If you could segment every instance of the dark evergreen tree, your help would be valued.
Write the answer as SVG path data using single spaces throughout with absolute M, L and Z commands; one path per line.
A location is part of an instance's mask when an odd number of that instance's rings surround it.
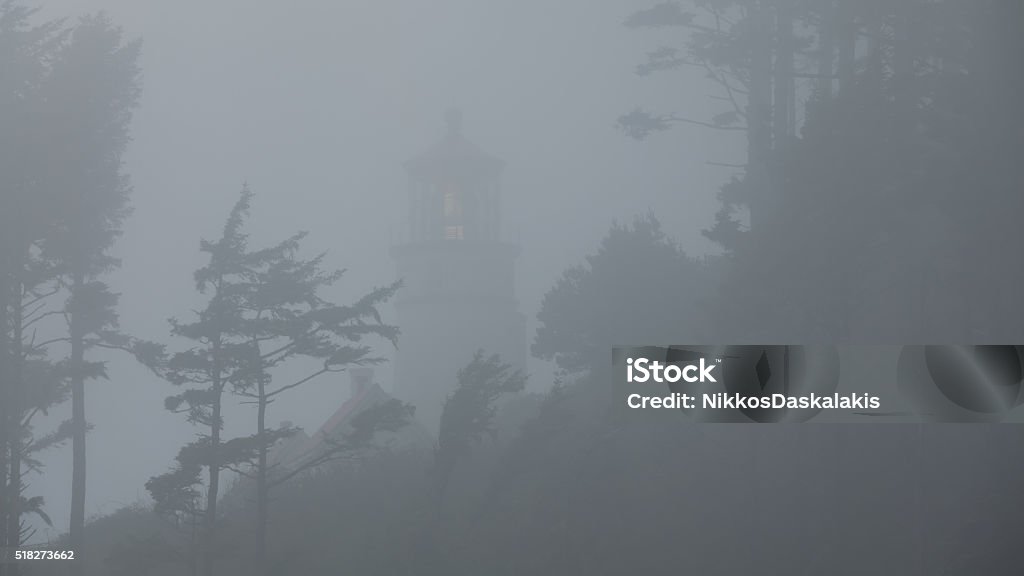
M 54 199 L 39 183 L 46 168 L 44 116 L 44 103 L 40 95 L 52 57 L 62 38 L 57 22 L 32 23 L 35 12 L 12 0 L 0 3 L 0 121 L 5 127 L 0 139 L 0 547 L 14 547 L 22 543 L 26 535 L 23 519 L 26 513 L 41 512 L 41 499 L 25 497 L 25 475 L 33 466 L 32 417 L 38 409 L 45 409 L 60 396 L 43 392 L 43 382 L 50 384 L 49 371 L 37 370 L 45 345 L 33 339 L 31 328 L 41 314 L 45 314 L 49 296 L 53 293 L 54 268 L 39 253 L 40 242 L 54 228 L 50 210 Z M 0 565 L 0 574 L 14 576 L 20 572 L 17 565 Z
M 706 315 L 716 283 L 716 269 L 689 257 L 666 235 L 657 219 L 651 214 L 634 220 L 630 225 L 614 225 L 602 242 L 596 253 L 587 257 L 585 263 L 568 269 L 544 297 L 538 317 L 541 324 L 532 347 L 533 354 L 545 360 L 552 360 L 567 374 L 607 373 L 610 348 L 625 342 L 675 342 L 702 341 L 711 318 Z
M 372 440 L 376 431 L 395 430 L 408 422 L 413 409 L 395 400 L 373 409 L 371 413 L 357 415 L 359 426 L 338 438 L 328 438 L 323 446 L 290 469 L 283 469 L 281 463 L 268 461 L 269 450 L 276 444 L 298 432 L 294 427 L 272 428 L 267 422 L 268 406 L 283 395 L 297 391 L 304 385 L 324 375 L 344 371 L 347 367 L 382 362 L 365 340 L 373 336 L 397 344 L 398 329 L 383 323 L 377 307 L 388 301 L 399 287 L 398 283 L 375 289 L 350 305 L 338 305 L 325 300 L 323 294 L 341 279 L 342 272 L 323 270 L 324 253 L 307 260 L 300 257 L 301 243 L 306 234 L 300 233 L 270 248 L 251 251 L 244 256 L 245 286 L 240 301 L 242 310 L 239 331 L 249 343 L 248 356 L 230 381 L 234 391 L 256 406 L 256 430 L 248 440 L 255 445 L 255 464 L 243 475 L 254 479 L 257 533 L 254 558 L 258 570 L 268 570 L 265 558 L 268 541 L 269 506 L 271 490 L 304 472 L 338 459 L 350 458 Z M 283 370 L 295 376 L 285 382 L 276 381 L 272 374 Z
M 395 342 L 398 330 L 382 322 L 377 308 L 397 290 L 398 283 L 374 290 L 351 305 L 335 305 L 324 299 L 321 292 L 334 286 L 342 274 L 322 270 L 323 254 L 308 260 L 298 257 L 304 233 L 266 249 L 251 249 L 243 228 L 253 196 L 246 187 L 235 205 L 218 242 L 202 242 L 202 250 L 210 255 L 209 264 L 195 273 L 198 291 L 209 294 L 208 304 L 193 323 L 173 322 L 173 334 L 197 342 L 195 347 L 171 356 L 162 370 L 170 383 L 190 388 L 167 399 L 167 409 L 187 414 L 188 421 L 205 429 L 198 439 L 182 449 L 172 470 L 146 483 L 159 511 L 187 519 L 201 513 L 204 520 L 202 573 L 211 575 L 215 571 L 221 471 L 231 470 L 255 481 L 256 537 L 253 546 L 256 570 L 265 570 L 270 491 L 305 471 L 364 450 L 378 431 L 398 429 L 411 418 L 411 408 L 394 400 L 358 416 L 354 427 L 341 437 L 325 439 L 325 445 L 289 470 L 267 458 L 271 447 L 298 431 L 295 427 L 270 427 L 266 418 L 269 405 L 279 397 L 323 375 L 342 371 L 348 366 L 380 362 L 364 339 L 378 337 Z M 222 438 L 224 394 L 231 390 L 256 406 L 256 429 L 253 435 L 228 439 Z M 274 371 L 288 366 L 301 375 L 283 383 L 274 379 Z M 200 510 L 196 505 L 205 470 L 205 505 Z M 311 359 L 315 366 L 302 374 Z
M 475 450 L 496 438 L 495 418 L 500 400 L 523 391 L 527 378 L 525 374 L 506 363 L 496 354 L 487 355 L 479 349 L 468 364 L 460 369 L 457 375 L 457 386 L 444 403 L 428 488 L 426 521 L 423 525 L 419 545 L 422 551 L 418 560 L 418 569 L 430 574 L 450 573 L 453 562 L 443 550 L 445 529 L 443 517 L 450 484 L 459 464 L 470 458 Z
M 205 306 L 192 321 L 172 320 L 172 335 L 195 343 L 191 348 L 172 354 L 161 368 L 165 376 L 172 384 L 186 389 L 166 399 L 166 409 L 186 415 L 188 422 L 203 429 L 197 440 L 181 451 L 176 467 L 166 474 L 151 479 L 146 486 L 160 509 L 179 512 L 189 505 L 202 481 L 201 474 L 205 470 L 205 504 L 201 509 L 203 529 L 201 563 L 202 575 L 213 575 L 219 549 L 217 508 L 222 470 L 253 460 L 254 445 L 229 441 L 222 438 L 224 393 L 245 365 L 251 347 L 242 330 L 248 270 L 246 266 L 248 240 L 242 229 L 252 196 L 246 190 L 233 208 L 225 224 L 221 237 L 215 241 L 201 241 L 199 249 L 208 256 L 208 263 L 194 273 L 197 291 L 208 298 Z
M 1004 341 L 1019 332 L 1017 305 L 1002 286 L 1016 285 L 1023 270 L 1004 250 L 1018 242 L 1018 227 L 1008 220 L 1019 199 L 1004 192 L 1019 179 L 1004 167 L 1022 132 L 1007 99 L 1020 92 L 1019 67 L 1006 62 L 1016 46 L 1000 21 L 1013 10 L 997 1 L 968 5 L 955 2 L 819 0 L 714 0 L 664 3 L 631 15 L 626 24 L 635 27 L 672 27 L 684 32 L 679 45 L 657 49 L 638 70 L 643 74 L 691 66 L 701 69 L 721 88 L 726 110 L 715 118 L 695 119 L 636 111 L 622 118 L 622 126 L 638 138 L 680 123 L 746 131 L 748 149 L 743 174 L 721 188 L 719 217 L 706 234 L 732 256 L 732 266 L 716 311 L 722 341 L 754 341 L 975 340 Z
M 52 210 L 59 223 L 44 245 L 47 255 L 60 263 L 68 295 L 65 309 L 70 351 L 66 365 L 72 394 L 72 458 L 70 546 L 83 550 L 86 489 L 86 430 L 85 397 L 87 382 L 104 376 L 103 363 L 88 357 L 96 347 L 127 347 L 131 342 L 117 333 L 116 296 L 101 279 L 119 263 L 107 253 L 118 236 L 128 210 L 129 180 L 123 171 L 122 157 L 129 140 L 129 125 L 139 97 L 139 41 L 125 41 L 121 30 L 102 15 L 85 17 L 75 26 L 57 54 L 45 86 L 46 123 L 49 127 L 47 156 L 59 160 L 47 168 L 45 183 L 59 200 Z
M 70 427 L 67 422 L 53 430 L 41 434 L 37 432 L 36 419 L 67 399 L 66 365 L 50 361 L 50 346 L 67 341 L 65 337 L 43 338 L 37 336 L 37 326 L 58 311 L 53 298 L 59 290 L 59 283 L 52 264 L 40 258 L 38 250 L 31 250 L 18 278 L 19 305 L 8 313 L 11 326 L 8 382 L 8 411 L 12 426 L 8 444 L 6 477 L 8 504 L 7 531 L 8 543 L 12 548 L 27 543 L 36 532 L 25 520 L 33 514 L 47 524 L 52 522 L 43 508 L 44 501 L 41 496 L 27 496 L 28 483 L 26 479 L 30 474 L 42 472 L 38 454 L 63 443 L 70 435 Z

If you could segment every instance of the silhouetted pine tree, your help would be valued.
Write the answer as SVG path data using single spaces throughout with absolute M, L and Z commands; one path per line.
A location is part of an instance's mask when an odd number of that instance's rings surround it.
M 203 574 L 213 574 L 216 560 L 220 471 L 231 470 L 255 481 L 256 535 L 253 547 L 256 570 L 269 570 L 266 560 L 270 492 L 304 471 L 338 459 L 352 457 L 371 442 L 376 431 L 398 429 L 411 418 L 411 408 L 395 400 L 358 415 L 353 428 L 341 437 L 325 439 L 325 445 L 289 470 L 267 459 L 270 447 L 298 431 L 293 427 L 270 428 L 265 417 L 270 403 L 323 375 L 344 370 L 347 366 L 380 362 L 363 340 L 376 336 L 394 342 L 399 331 L 381 321 L 377 308 L 397 290 L 398 283 L 372 291 L 351 305 L 336 305 L 322 298 L 321 291 L 334 286 L 342 274 L 322 270 L 323 255 L 306 260 L 298 256 L 304 233 L 265 249 L 251 249 L 244 227 L 253 195 L 246 187 L 235 205 L 218 242 L 202 242 L 202 250 L 210 255 L 209 264 L 195 273 L 197 289 L 210 295 L 207 306 L 192 323 L 173 322 L 173 334 L 197 342 L 196 347 L 172 355 L 162 370 L 170 383 L 190 388 L 167 399 L 167 409 L 186 414 L 190 422 L 205 428 L 199 439 L 181 450 L 171 471 L 146 483 L 159 511 L 188 517 L 203 514 Z M 256 431 L 251 435 L 229 439 L 222 438 L 224 392 L 232 391 L 256 406 Z M 274 379 L 274 370 L 288 366 L 298 375 L 283 383 Z M 195 506 L 206 470 L 206 504 L 200 511 Z M 303 372 L 310 359 L 319 364 Z
M 43 90 L 48 148 L 44 155 L 55 160 L 46 170 L 44 181 L 58 201 L 51 207 L 58 224 L 44 245 L 46 255 L 59 262 L 68 294 L 65 310 L 70 350 L 66 366 L 72 392 L 72 471 L 69 546 L 82 550 L 86 491 L 86 430 L 85 397 L 87 381 L 105 377 L 102 363 L 87 358 L 95 347 L 129 347 L 131 341 L 117 333 L 116 296 L 101 278 L 120 264 L 107 253 L 117 238 L 128 210 L 129 180 L 123 172 L 122 157 L 129 140 L 129 125 L 139 97 L 138 41 L 125 42 L 121 31 L 102 15 L 87 17 L 78 22 L 57 54 Z M 82 573 L 80 565 L 72 570 Z
M 444 403 L 428 488 L 427 514 L 419 544 L 422 548 L 417 569 L 428 574 L 450 573 L 446 565 L 454 566 L 443 549 L 445 527 L 443 523 L 443 514 L 449 493 L 449 486 L 459 464 L 472 456 L 474 449 L 484 444 L 489 439 L 493 441 L 496 435 L 495 420 L 499 399 L 522 392 L 526 383 L 526 375 L 504 362 L 498 354 L 487 355 L 479 349 L 468 364 L 460 369 L 457 375 L 457 386 Z
M 372 409 L 373 418 L 367 419 L 365 413 L 357 416 L 364 425 L 341 437 L 324 439 L 326 443 L 289 470 L 282 468 L 282 463 L 268 462 L 268 452 L 275 444 L 298 431 L 294 427 L 271 428 L 266 422 L 269 404 L 322 376 L 343 371 L 349 366 L 378 363 L 382 361 L 364 341 L 368 338 L 381 338 L 396 344 L 398 329 L 383 323 L 377 308 L 391 298 L 399 286 L 398 282 L 371 291 L 350 305 L 338 305 L 325 300 L 322 294 L 341 280 L 342 272 L 323 270 L 324 253 L 307 260 L 299 256 L 304 233 L 300 233 L 272 247 L 248 252 L 243 257 L 245 281 L 239 300 L 240 312 L 238 333 L 248 344 L 247 354 L 231 379 L 232 389 L 256 407 L 256 431 L 246 440 L 254 444 L 256 452 L 255 463 L 244 475 L 255 482 L 256 534 L 254 560 L 258 570 L 269 570 L 265 560 L 268 541 L 270 491 L 306 471 L 338 459 L 352 458 L 370 442 L 377 430 L 395 430 L 411 420 L 412 408 L 396 400 Z M 283 383 L 271 374 L 287 367 L 286 373 L 296 374 Z
M 221 435 L 224 427 L 222 411 L 225 391 L 246 365 L 251 348 L 243 332 L 245 292 L 248 288 L 248 239 L 242 228 L 250 206 L 251 194 L 246 188 L 232 210 L 217 241 L 201 241 L 200 250 L 208 256 L 208 263 L 194 273 L 196 289 L 208 297 L 205 307 L 189 322 L 172 320 L 172 335 L 194 342 L 192 348 L 172 354 L 161 368 L 167 381 L 186 390 L 167 398 L 165 405 L 171 411 L 185 414 L 189 422 L 204 429 L 197 440 L 184 448 L 179 454 L 175 468 L 165 474 L 151 479 L 146 486 L 159 508 L 180 512 L 198 493 L 202 470 L 206 472 L 205 505 L 201 510 L 203 519 L 202 554 L 202 574 L 213 575 L 219 550 L 217 505 L 220 492 L 221 471 L 252 461 L 257 449 L 252 443 L 239 440 L 226 441 Z
M 0 137 L 0 547 L 17 547 L 26 537 L 23 514 L 40 511 L 41 499 L 25 498 L 25 474 L 32 468 L 31 455 L 35 441 L 31 432 L 31 417 L 38 409 L 45 409 L 58 397 L 44 391 L 42 382 L 51 383 L 48 371 L 37 370 L 44 344 L 33 338 L 31 327 L 47 309 L 56 273 L 51 264 L 39 254 L 40 241 L 53 230 L 52 197 L 39 184 L 45 171 L 45 128 L 41 121 L 45 104 L 39 93 L 48 71 L 48 64 L 61 39 L 58 22 L 33 23 L 34 11 L 14 2 L 0 3 L 0 121 L 5 127 Z M 14 576 L 21 570 L 17 565 L 0 565 L 0 574 Z

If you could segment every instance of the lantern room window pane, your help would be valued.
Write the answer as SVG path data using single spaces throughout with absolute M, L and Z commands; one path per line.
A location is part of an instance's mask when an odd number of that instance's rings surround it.
M 454 188 L 450 187 L 445 190 L 443 198 L 443 202 L 444 216 L 447 218 L 460 218 L 462 214 L 459 198 Z
M 460 225 L 456 226 L 445 226 L 445 240 L 463 240 L 464 238 L 463 226 Z

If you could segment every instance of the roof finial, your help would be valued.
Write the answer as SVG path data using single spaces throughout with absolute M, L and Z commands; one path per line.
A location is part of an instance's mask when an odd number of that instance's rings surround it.
M 451 108 L 446 111 L 445 120 L 447 125 L 449 136 L 457 136 L 461 134 L 462 120 L 462 113 L 460 109 L 456 108 Z

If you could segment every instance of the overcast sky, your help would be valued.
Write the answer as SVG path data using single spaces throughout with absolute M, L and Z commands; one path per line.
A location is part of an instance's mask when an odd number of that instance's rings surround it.
M 330 264 L 349 269 L 344 293 L 353 294 L 396 279 L 388 251 L 390 238 L 400 230 L 406 189 L 401 163 L 443 137 L 443 111 L 454 106 L 463 109 L 465 136 L 507 163 L 502 185 L 506 234 L 524 248 L 517 270 L 517 291 L 532 334 L 540 300 L 562 271 L 593 251 L 613 220 L 625 220 L 651 209 L 691 254 L 713 249 L 699 234 L 713 220 L 716 187 L 732 174 L 707 162 L 741 162 L 739 142 L 693 127 L 636 143 L 614 128 L 616 118 L 637 105 L 706 119 L 716 111 L 712 87 L 695 71 L 657 78 L 638 78 L 632 71 L 645 52 L 672 40 L 671 33 L 636 32 L 620 25 L 625 16 L 648 1 L 524 0 L 513 2 L 470 0 L 217 1 L 54 0 L 40 4 L 46 17 L 72 17 L 103 9 L 132 37 L 141 37 L 144 90 L 125 167 L 134 181 L 134 213 L 116 250 L 124 265 L 110 280 L 122 296 L 122 328 L 136 336 L 166 341 L 168 319 L 200 306 L 192 291 L 191 271 L 201 264 L 198 238 L 215 236 L 244 181 L 256 192 L 252 226 L 255 243 L 275 241 L 300 229 L 310 231 L 309 246 L 330 251 Z M 87 398 L 90 421 L 88 516 L 145 498 L 144 481 L 167 468 L 179 446 L 195 433 L 180 417 L 164 412 L 161 401 L 172 389 L 124 359 L 113 359 L 110 382 L 91 385 Z M 310 429 L 319 426 L 349 393 L 346 385 L 324 380 L 273 410 Z M 70 448 L 50 455 L 44 478 L 32 478 L 33 493 L 43 493 L 56 524 L 50 535 L 66 531 L 70 482 Z M 535 388 L 549 382 L 547 366 L 531 364 Z M 389 387 L 390 369 L 380 369 L 381 384 Z

